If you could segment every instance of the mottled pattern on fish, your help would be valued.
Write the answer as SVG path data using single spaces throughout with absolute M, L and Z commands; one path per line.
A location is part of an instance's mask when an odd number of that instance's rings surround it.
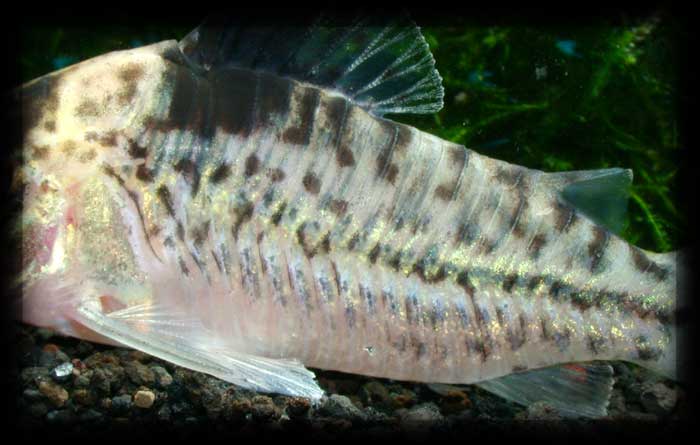
M 93 272 L 92 277 L 123 291 L 126 285 L 171 282 L 184 289 L 181 305 L 195 308 L 203 323 L 236 348 L 261 356 L 298 358 L 308 366 L 406 380 L 468 383 L 563 362 L 614 359 L 632 360 L 665 371 L 673 368 L 670 330 L 675 292 L 675 265 L 668 256 L 649 253 L 628 244 L 562 201 L 549 174 L 495 160 L 399 123 L 373 116 L 339 95 L 296 81 L 241 68 L 198 77 L 164 44 L 162 61 L 135 57 L 127 63 L 116 57 L 109 76 L 96 77 L 121 92 L 111 96 L 101 92 L 105 85 L 88 85 L 91 73 L 66 71 L 39 81 L 28 90 L 42 99 L 27 99 L 33 162 L 72 165 L 77 180 L 86 180 L 74 207 L 82 267 Z M 99 123 L 104 112 L 122 101 L 134 104 L 121 125 Z M 66 91 L 70 88 L 85 88 L 78 103 Z M 59 121 L 76 123 L 74 127 L 55 126 Z M 109 260 L 111 267 L 89 267 Z

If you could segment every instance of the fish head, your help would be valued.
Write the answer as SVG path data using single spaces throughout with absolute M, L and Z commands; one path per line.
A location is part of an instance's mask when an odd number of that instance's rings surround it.
M 21 111 L 22 133 L 19 168 L 14 172 L 14 181 L 22 198 L 22 210 L 16 226 L 21 238 L 22 253 L 19 286 L 21 290 L 21 319 L 31 324 L 55 329 L 62 333 L 83 338 L 90 336 L 79 334 L 71 320 L 78 299 L 82 298 L 77 285 L 87 264 L 97 261 L 98 250 L 102 255 L 109 250 L 96 247 L 100 243 L 123 244 L 128 247 L 124 227 L 119 226 L 118 198 L 109 186 L 105 169 L 133 167 L 136 161 L 128 151 L 137 133 L 158 102 L 156 95 L 163 80 L 164 67 L 167 62 L 163 55 L 178 48 L 175 40 L 139 48 L 105 54 L 33 80 L 15 91 Z

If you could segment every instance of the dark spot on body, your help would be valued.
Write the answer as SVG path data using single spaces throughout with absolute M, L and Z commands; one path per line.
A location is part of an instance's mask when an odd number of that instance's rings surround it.
M 500 307 L 496 307 L 496 313 L 498 324 L 501 326 L 503 326 L 505 322 L 504 313 L 503 309 Z
M 185 276 L 189 276 L 189 269 L 188 269 L 186 264 L 182 257 L 178 257 L 178 260 L 181 271 Z
M 435 195 L 439 198 L 444 201 L 449 201 L 454 198 L 457 186 L 457 181 L 448 183 L 440 184 L 435 190 Z
M 311 172 L 309 172 L 303 177 L 302 182 L 306 191 L 314 195 L 318 194 L 321 186 L 320 181 L 316 175 Z
M 351 237 L 349 241 L 347 246 L 348 250 L 354 250 L 358 243 L 360 239 L 360 233 L 356 231 Z
M 192 196 L 196 195 L 199 189 L 200 179 L 200 172 L 195 163 L 188 159 L 181 159 L 176 163 L 174 167 L 175 171 L 181 174 L 189 185 L 190 185 L 191 189 Z
M 255 154 L 251 154 L 246 158 L 245 163 L 245 169 L 244 173 L 246 177 L 250 177 L 256 174 L 259 170 L 260 162 L 258 158 Z
M 518 195 L 518 204 L 515 208 L 514 212 L 511 216 L 511 221 L 510 225 L 511 229 L 511 233 L 517 238 L 521 238 L 525 236 L 526 224 L 522 220 L 522 216 L 524 212 L 528 205 L 527 199 L 523 192 L 519 190 Z
M 632 261 L 639 272 L 653 275 L 657 281 L 663 281 L 667 279 L 669 274 L 668 268 L 660 265 L 649 258 L 647 254 L 637 247 L 631 247 Z
M 380 245 L 378 242 L 372 249 L 369 253 L 368 256 L 369 259 L 372 264 L 375 264 L 380 253 L 381 249 Z
M 143 67 L 135 63 L 129 63 L 120 69 L 117 76 L 122 80 L 124 84 L 123 88 L 119 94 L 119 99 L 123 105 L 130 103 L 136 93 L 139 79 L 140 80 L 144 73 Z
M 562 291 L 564 288 L 564 284 L 562 281 L 556 280 L 551 284 L 549 291 L 549 295 L 556 301 L 558 301 L 561 299 L 561 295 Z
M 337 149 L 336 155 L 336 160 L 338 164 L 341 168 L 344 167 L 351 167 L 355 165 L 355 161 L 352 150 L 348 147 L 342 146 Z
M 127 151 L 131 158 L 141 158 L 146 159 L 148 151 L 146 147 L 142 146 L 135 141 L 129 139 Z
M 512 290 L 518 278 L 517 274 L 510 274 L 504 278 L 503 285 L 502 283 L 503 290 L 510 293 Z
M 457 276 L 457 282 L 465 291 L 470 297 L 474 296 L 475 289 L 470 280 L 468 271 L 465 270 L 460 272 Z
M 270 179 L 274 182 L 278 182 L 282 181 L 285 177 L 285 174 L 283 170 L 279 168 L 275 168 L 275 169 L 270 170 Z
M 587 337 L 587 347 L 594 355 L 598 355 L 603 349 L 607 341 L 601 336 L 597 334 L 589 334 Z
M 166 210 L 171 217 L 175 217 L 175 213 L 173 205 L 172 197 L 169 191 L 165 185 L 161 185 L 157 190 L 157 195 L 161 202 L 165 206 Z
M 399 170 L 396 164 L 391 164 L 388 168 L 387 172 L 385 177 L 387 181 L 393 185 L 395 185 L 395 181 L 398 174 Z
M 48 158 L 49 152 L 49 147 L 45 145 L 41 146 L 33 145 L 32 148 L 32 158 L 37 159 L 44 159 Z
M 608 231 L 596 225 L 593 230 L 593 238 L 588 245 L 588 253 L 591 259 L 590 266 L 591 273 L 597 273 L 601 271 L 602 267 L 602 259 L 605 253 L 605 251 L 609 242 L 610 235 Z
M 315 113 L 319 103 L 320 95 L 319 90 L 312 87 L 295 86 L 295 94 L 301 94 L 296 115 L 298 121 L 292 126 L 286 128 L 281 137 L 283 142 L 295 145 L 306 146 L 309 144 L 311 135 L 313 131 Z
M 210 221 L 206 221 L 192 231 L 192 236 L 193 242 L 195 246 L 200 247 L 208 237 L 210 225 Z
M 510 187 L 514 187 L 519 184 L 524 173 L 523 169 L 519 167 L 513 166 L 500 166 L 496 168 L 495 178 L 504 185 Z
M 231 168 L 229 164 L 223 164 L 219 165 L 212 174 L 210 179 L 211 183 L 216 184 L 220 183 L 230 176 L 231 172 Z
M 462 243 L 468 245 L 475 241 L 478 236 L 479 231 L 477 226 L 472 223 L 463 223 L 459 225 L 455 238 L 456 243 Z
M 323 236 L 319 245 L 321 250 L 322 251 L 326 253 L 330 252 L 331 248 L 330 241 L 330 231 Z
M 149 183 L 153 181 L 153 174 L 151 170 L 147 168 L 145 164 L 141 164 L 137 167 L 136 172 L 136 178 L 143 182 Z
M 571 227 L 575 224 L 578 219 L 577 213 L 575 208 L 563 203 L 556 201 L 553 206 L 556 212 L 555 219 L 555 229 L 561 233 L 565 233 L 569 231 Z
M 394 149 L 395 153 L 405 153 L 410 146 L 413 140 L 414 136 L 410 126 L 405 125 L 396 123 L 392 123 L 398 130 L 397 138 Z
M 342 216 L 347 210 L 348 206 L 348 202 L 344 200 L 340 200 L 332 199 L 330 202 L 329 207 L 331 211 L 332 212 L 338 216 Z
M 543 247 L 547 242 L 547 238 L 545 234 L 537 234 L 532 240 L 528 248 L 529 255 L 533 259 L 539 258 L 541 251 Z
M 571 304 L 579 310 L 579 311 L 584 312 L 594 304 L 593 299 L 589 293 L 585 292 L 573 292 L 570 297 Z
M 126 185 L 125 184 L 124 180 L 117 174 L 111 166 L 107 165 L 103 165 L 102 168 L 103 172 L 109 176 L 117 180 L 118 183 L 122 186 Z
M 521 372 L 526 371 L 530 369 L 525 366 L 521 365 L 515 365 L 514 367 L 513 365 L 512 371 L 513 373 L 517 373 Z
M 540 284 L 544 282 L 544 277 L 540 276 L 533 276 L 528 282 L 527 287 L 529 291 L 533 291 L 540 286 Z
M 106 132 L 101 135 L 98 140 L 99 144 L 105 147 L 112 147 L 117 146 L 118 142 L 117 139 L 118 133 L 113 130 Z
M 51 132 L 51 133 L 55 132 L 56 128 L 56 126 L 55 121 L 51 120 L 44 122 L 44 128 L 47 132 Z
M 232 233 L 235 240 L 237 240 L 239 231 L 241 226 L 252 218 L 254 210 L 254 205 L 249 201 L 234 210 L 234 224 L 232 228 Z
M 283 202 L 279 205 L 278 209 L 275 212 L 271 217 L 271 221 L 275 226 L 279 225 L 280 222 L 285 210 L 287 206 L 287 202 Z
M 449 151 L 451 160 L 455 167 L 458 171 L 462 171 L 467 163 L 467 159 L 468 153 L 465 147 L 460 146 L 456 146 L 452 145 L 454 146 L 450 146 Z
M 656 361 L 660 359 L 662 355 L 661 349 L 655 346 L 650 342 L 646 336 L 642 335 L 635 338 L 635 343 L 638 359 L 646 361 Z
M 178 239 L 182 242 L 184 242 L 185 238 L 185 232 L 183 224 L 179 221 L 177 221 L 177 225 L 176 228 L 177 234 L 176 232 Z

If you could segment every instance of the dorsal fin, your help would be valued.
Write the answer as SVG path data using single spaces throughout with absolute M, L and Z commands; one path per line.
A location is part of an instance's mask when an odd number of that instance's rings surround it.
M 444 92 L 441 78 L 434 66 L 435 62 L 418 27 L 405 16 L 393 19 L 374 17 L 359 17 L 348 20 L 321 16 L 312 22 L 293 26 L 275 26 L 229 20 L 223 21 L 209 19 L 191 32 L 179 43 L 180 49 L 190 65 L 199 72 L 241 68 L 265 71 L 336 91 L 378 117 L 388 113 L 433 113 L 442 109 Z
M 623 229 L 632 179 L 632 171 L 628 169 L 616 168 L 608 169 L 550 173 L 545 176 L 549 185 L 559 192 L 560 196 L 564 201 L 573 206 L 597 223 L 605 227 L 613 233 L 619 233 Z

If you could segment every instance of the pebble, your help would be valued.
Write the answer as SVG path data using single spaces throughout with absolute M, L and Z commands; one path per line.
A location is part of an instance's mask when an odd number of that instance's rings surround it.
M 40 403 L 35 403 L 29 406 L 28 411 L 31 416 L 35 417 L 40 418 L 44 417 L 47 413 L 48 412 L 48 408 L 45 403 L 39 402 Z
M 678 399 L 678 395 L 677 390 L 670 388 L 663 383 L 659 382 L 651 384 L 646 384 L 642 386 L 641 397 L 641 402 L 647 412 L 657 415 L 664 415 L 670 413 L 676 406 Z
M 95 396 L 89 390 L 80 388 L 82 389 L 76 389 L 73 393 L 73 400 L 77 403 L 84 406 L 92 406 L 95 402 Z
M 40 401 L 43 397 L 42 393 L 36 389 L 28 388 L 23 391 L 23 397 L 29 401 L 31 402 L 35 402 Z
M 279 417 L 279 413 L 278 413 L 273 401 L 269 396 L 259 395 L 252 398 L 252 411 L 253 417 L 257 420 L 267 421 L 275 419 Z
M 39 385 L 38 384 L 42 381 L 48 379 L 49 375 L 49 369 L 45 367 L 29 367 L 23 369 L 20 374 L 20 379 L 23 386 L 27 386 L 32 383 Z
M 128 363 L 123 367 L 131 381 L 138 385 L 144 385 L 149 386 L 154 384 L 156 378 L 154 372 L 147 366 L 137 361 L 128 362 Z
M 71 362 L 64 362 L 54 368 L 51 372 L 51 377 L 58 382 L 63 382 L 68 380 L 72 376 L 74 367 Z
M 347 418 L 352 421 L 361 420 L 365 420 L 365 414 L 358 407 L 354 405 L 348 397 L 337 394 L 332 394 L 323 405 L 321 409 L 323 413 L 334 417 L 343 418 Z
M 65 424 L 72 423 L 75 419 L 75 414 L 71 410 L 67 409 L 61 410 L 56 410 L 48 412 L 46 416 L 46 420 L 51 423 L 61 424 Z
M 155 395 L 152 391 L 148 390 L 140 390 L 135 393 L 134 398 L 134 405 L 140 408 L 147 409 L 153 406 L 155 399 Z
M 443 423 L 444 419 L 437 406 L 433 402 L 420 404 L 402 413 L 400 420 L 401 425 L 407 430 L 418 431 L 426 431 Z
M 125 394 L 126 395 L 116 396 L 111 399 L 111 409 L 116 413 L 123 414 L 127 414 L 132 404 L 132 399 L 131 395 Z
M 161 366 L 152 366 L 151 369 L 155 377 L 155 382 L 162 390 L 173 383 L 173 378 L 167 370 Z
M 385 385 L 377 381 L 371 381 L 362 386 L 361 392 L 361 399 L 364 405 L 368 405 L 391 406 L 391 397 L 389 392 Z
M 65 389 L 58 385 L 54 383 L 47 381 L 42 381 L 39 385 L 39 391 L 50 400 L 53 405 L 57 407 L 62 407 L 69 398 L 69 394 Z

